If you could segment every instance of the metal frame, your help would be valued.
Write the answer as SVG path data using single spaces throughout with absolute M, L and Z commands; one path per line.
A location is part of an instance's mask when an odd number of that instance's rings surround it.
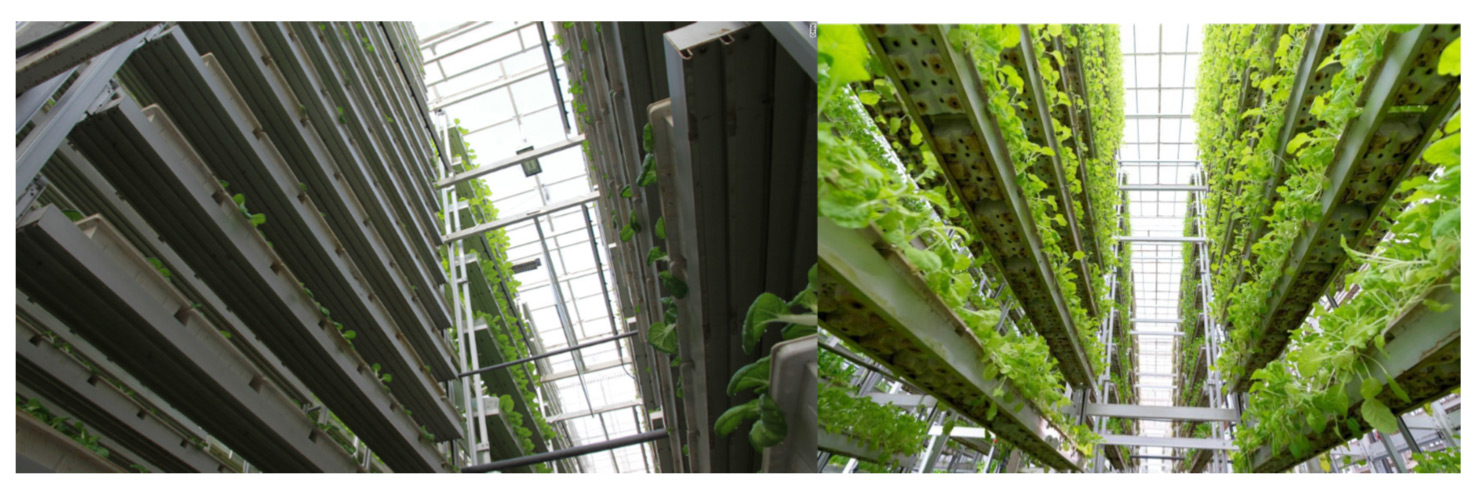
M 506 367 L 535 362 L 541 381 L 538 392 L 557 412 L 546 420 L 562 435 L 550 435 L 566 449 L 550 451 L 548 460 L 532 460 L 527 456 L 511 461 L 473 463 L 476 469 L 493 465 L 523 467 L 552 459 L 565 471 L 591 468 L 594 455 L 604 454 L 618 470 L 630 470 L 632 463 L 654 470 L 648 446 L 612 447 L 561 440 L 590 439 L 593 435 L 577 433 L 577 429 L 597 424 L 595 437 L 612 442 L 617 430 L 610 426 L 631 404 L 602 405 L 589 375 L 600 370 L 605 381 L 614 368 L 635 375 L 638 364 L 628 353 L 635 333 L 617 315 L 615 292 L 608 284 L 619 287 L 605 245 L 609 232 L 590 216 L 589 206 L 595 206 L 600 196 L 595 190 L 567 199 L 551 199 L 548 189 L 556 185 L 572 186 L 577 179 L 597 180 L 581 174 L 551 182 L 539 175 L 516 179 L 534 184 L 535 191 L 496 196 L 494 204 L 500 211 L 499 219 L 481 223 L 448 223 L 440 239 L 454 251 L 448 256 L 461 257 L 469 240 L 500 229 L 510 237 L 509 252 L 509 260 L 516 263 L 528 258 L 530 247 L 540 264 L 528 273 L 544 279 L 525 282 L 519 292 L 499 291 L 515 309 L 523 308 L 529 328 L 530 357 L 491 363 L 485 355 L 460 372 L 476 385 L 478 377 L 497 373 Z M 571 133 L 566 99 L 562 95 L 565 65 L 549 41 L 547 26 L 542 23 L 520 23 L 464 45 L 464 36 L 494 29 L 492 23 L 465 23 L 423 39 L 420 48 L 429 55 L 420 63 L 443 76 L 426 87 L 446 125 L 458 111 L 457 102 L 505 89 L 514 114 L 499 124 L 513 123 L 520 133 L 531 132 L 529 116 L 559 107 L 563 139 L 468 170 L 442 175 L 432 185 L 445 193 L 474 179 L 486 179 L 530 159 L 545 157 L 586 145 L 586 135 Z M 513 54 L 498 57 L 449 76 L 444 65 L 486 43 L 511 35 L 521 36 Z M 511 83 L 541 76 L 549 77 L 558 102 L 553 106 L 524 109 L 507 88 Z M 497 65 L 491 76 L 499 78 L 458 95 L 440 96 L 443 83 Z M 510 77 L 505 64 L 516 56 L 537 50 L 544 52 L 542 66 Z M 596 266 L 577 275 L 567 272 L 564 265 L 584 250 Z M 611 361 L 587 362 L 592 353 L 611 353 L 601 345 L 615 346 L 617 358 Z M 598 294 L 573 296 L 576 284 L 600 283 Z M 555 302 L 548 306 L 529 305 L 525 299 L 543 295 L 545 291 Z M 446 208 L 462 211 L 464 198 L 454 194 L 446 198 Z M 583 312 L 583 301 L 600 297 L 599 314 Z M 610 336 L 590 339 L 593 326 L 610 324 Z M 631 410 L 633 421 L 639 429 L 646 427 L 645 411 Z M 558 329 L 539 328 L 552 308 Z M 449 142 L 475 138 L 481 129 L 449 137 Z M 538 31 L 541 37 L 538 43 L 526 43 L 522 36 Z M 569 378 L 576 378 L 575 390 L 561 389 Z M 574 446 L 597 449 L 591 452 L 567 452 Z M 573 373 L 559 370 L 571 361 L 575 364 Z M 577 411 L 559 409 L 571 403 L 582 407 Z M 535 198 L 535 209 L 519 213 L 528 207 L 529 198 Z M 462 45 L 451 50 L 442 49 L 453 41 Z M 571 217 L 580 224 L 571 229 Z M 546 350 L 547 345 L 566 347 Z

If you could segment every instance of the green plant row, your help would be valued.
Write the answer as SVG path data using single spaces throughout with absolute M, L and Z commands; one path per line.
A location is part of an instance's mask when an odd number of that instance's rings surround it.
M 1267 233 L 1251 247 L 1258 256 L 1257 263 L 1249 266 L 1249 281 L 1237 286 L 1227 298 L 1230 329 L 1227 345 L 1216 364 L 1223 375 L 1231 380 L 1251 375 L 1242 372 L 1243 359 L 1254 354 L 1265 317 L 1270 313 L 1275 286 L 1285 274 L 1291 248 L 1301 232 L 1321 218 L 1320 197 L 1327 183 L 1325 173 L 1346 123 L 1361 112 L 1357 102 L 1368 74 L 1381 57 L 1383 43 L 1391 27 L 1383 25 L 1358 25 L 1348 34 L 1330 57 L 1320 63 L 1339 63 L 1342 68 L 1332 79 L 1329 91 L 1314 98 L 1309 112 L 1323 124 L 1309 132 L 1291 136 L 1286 148 L 1267 148 L 1263 155 L 1294 155 L 1283 164 L 1289 178 L 1278 189 Z M 1276 138 L 1263 138 L 1259 148 L 1266 146 Z
M 487 257 L 477 248 L 470 248 L 477 256 L 479 269 L 490 286 L 497 312 L 475 311 L 475 317 L 487 323 L 490 334 L 503 360 L 516 360 L 530 357 L 529 342 L 525 337 L 523 321 L 504 297 L 498 294 L 503 288 L 516 295 L 521 282 L 515 279 L 512 265 L 506 256 L 511 243 L 504 229 L 496 229 L 485 234 L 493 257 Z M 544 417 L 536 390 L 538 372 L 533 362 L 527 362 L 507 368 L 527 406 L 542 439 L 546 440 L 555 433 Z M 498 210 L 493 204 L 493 194 L 483 179 L 475 179 L 467 182 L 472 192 L 466 199 L 470 208 L 480 215 L 479 219 L 487 223 L 498 219 Z M 513 410 L 512 394 L 498 394 L 501 412 L 506 415 L 520 442 L 520 446 L 527 455 L 533 453 L 536 447 L 533 442 L 534 432 L 524 425 L 524 415 Z M 537 472 L 551 472 L 548 464 L 538 464 L 534 467 Z M 468 171 L 477 168 L 477 164 L 470 160 L 464 163 Z M 469 159 L 476 155 L 474 150 L 464 142 Z M 492 396 L 485 384 L 480 391 L 485 395 Z M 468 130 L 457 125 L 456 130 L 465 135 Z M 497 329 L 501 324 L 507 329 Z M 472 298 L 464 298 L 468 303 Z
M 1236 277 L 1249 266 L 1242 258 L 1252 228 L 1258 220 L 1264 220 L 1269 206 L 1265 184 L 1274 178 L 1275 162 L 1285 154 L 1278 146 L 1278 137 L 1285 124 L 1285 113 L 1306 38 L 1307 25 L 1292 25 L 1282 34 L 1272 26 L 1238 25 L 1216 25 L 1206 28 L 1207 43 L 1197 87 L 1202 87 L 1195 114 L 1199 126 L 1198 143 L 1211 187 L 1208 206 L 1207 232 L 1211 242 L 1212 289 L 1219 314 L 1226 311 L 1226 302 Z M 1246 70 L 1248 89 L 1265 102 L 1261 106 L 1241 110 L 1242 84 Z M 1230 227 L 1236 226 L 1229 243 L 1224 242 Z M 1243 133 L 1236 132 L 1239 125 L 1247 125 Z
M 17 394 L 16 399 L 17 409 L 37 418 L 53 429 L 58 431 L 105 459 L 110 459 L 111 452 L 106 448 L 98 444 L 100 436 L 87 430 L 83 422 L 79 421 L 70 421 L 69 417 L 53 416 L 48 409 L 35 398 L 26 399 Z
M 1460 246 L 1460 119 L 1456 113 L 1427 147 L 1421 158 L 1438 169 L 1432 174 L 1413 177 L 1401 183 L 1401 190 L 1413 192 L 1405 199 L 1406 207 L 1394 220 L 1390 229 L 1392 236 L 1369 255 L 1347 250 L 1349 257 L 1362 267 L 1346 277 L 1346 284 L 1354 285 L 1359 293 L 1332 310 L 1316 304 L 1311 321 L 1291 334 L 1291 345 L 1281 358 L 1254 372 L 1242 429 L 1236 435 L 1240 449 L 1253 449 L 1267 444 L 1276 454 L 1286 449 L 1301 458 L 1310 452 L 1305 425 L 1317 432 L 1331 431 L 1350 439 L 1359 435 L 1362 423 L 1347 417 L 1349 402 L 1345 387 L 1358 380 L 1361 384 L 1360 420 L 1388 435 L 1397 431 L 1396 416 L 1377 396 L 1387 387 L 1403 402 L 1412 402 L 1395 379 L 1398 374 L 1372 372 L 1364 367 L 1383 356 L 1384 333 L 1396 318 L 1413 307 L 1442 311 L 1454 306 L 1426 300 L 1429 293 L 1446 287 L 1459 292 Z M 1242 469 L 1249 468 L 1248 453 L 1234 453 L 1234 463 Z
M 888 457 L 884 464 L 895 464 L 893 456 L 918 454 L 923 447 L 930 425 L 928 421 L 910 411 L 891 405 L 881 405 L 866 397 L 855 395 L 852 387 L 856 368 L 840 356 L 829 351 L 818 350 L 818 425 L 827 433 L 846 436 L 870 451 Z
M 987 102 L 986 107 L 995 117 L 1010 151 L 1017 175 L 1017 185 L 1022 188 L 1042 242 L 1042 248 L 1057 278 L 1057 282 L 1074 323 L 1079 340 L 1095 376 L 1103 372 L 1103 347 L 1097 335 L 1098 321 L 1089 315 L 1077 293 L 1077 275 L 1071 265 L 1072 261 L 1083 261 L 1087 256 L 1080 250 L 1071 258 L 1063 249 L 1061 235 L 1049 224 L 1065 222 L 1064 211 L 1056 196 L 1044 192 L 1048 185 L 1029 170 L 1040 158 L 1053 156 L 1053 149 L 1030 142 L 1025 122 L 1018 115 L 1018 111 L 1031 111 L 1019 97 L 1028 89 L 1020 73 L 1002 58 L 1004 50 L 1017 47 L 1022 43 L 1020 27 L 1013 25 L 963 25 L 951 31 L 951 41 L 957 48 L 969 53 L 975 62 Z M 1076 169 L 1077 158 L 1063 145 L 1059 158 Z M 1065 168 L 1066 185 L 1071 190 L 1082 188 L 1074 173 Z M 1055 124 L 1055 138 L 1061 141 L 1072 137 L 1070 129 Z M 1053 104 L 1067 101 L 1066 95 L 1047 89 L 1051 95 L 1044 96 Z M 1044 71 L 1044 86 L 1052 86 L 1058 74 Z M 1102 301 L 1107 291 L 1099 287 L 1094 294 Z M 1039 59 L 1039 68 L 1049 64 L 1046 59 Z M 1041 28 L 1043 33 L 1050 35 L 1048 28 Z M 1078 205 L 1076 200 L 1068 206 Z
M 1045 342 L 1038 336 L 1009 329 L 1004 333 L 996 331 L 1001 314 L 997 302 L 978 290 L 981 266 L 990 261 L 986 254 L 973 256 L 968 245 L 978 239 L 945 219 L 962 214 L 963 207 L 942 187 L 921 190 L 907 174 L 848 84 L 873 80 L 868 67 L 872 61 L 858 27 L 849 25 L 822 25 L 819 43 L 819 117 L 818 130 L 819 215 L 847 228 L 877 227 L 887 243 L 900 250 L 929 286 L 975 333 L 983 348 L 983 368 L 988 379 L 1001 375 L 1012 381 L 1028 401 L 1015 401 L 1018 407 L 1029 401 L 1064 432 L 1082 453 L 1088 454 L 1097 436 L 1085 425 L 1072 425 L 1058 410 L 1071 404 L 1061 391 L 1065 385 Z M 937 159 L 921 138 L 915 138 L 910 144 L 920 148 L 926 173 L 943 174 Z M 988 419 L 994 419 L 998 407 L 988 408 Z M 928 248 L 915 247 L 916 239 Z
M 1064 35 L 1064 44 L 1071 47 L 1078 45 L 1081 70 L 1088 92 L 1086 96 L 1092 115 L 1090 126 L 1097 153 L 1087 162 L 1088 178 L 1087 188 L 1094 207 L 1095 228 L 1090 232 L 1096 235 L 1099 257 L 1104 258 L 1105 267 L 1128 267 L 1128 260 L 1121 260 L 1112 254 L 1113 238 L 1119 227 L 1112 225 L 1121 222 L 1115 211 L 1116 205 L 1122 204 L 1119 183 L 1117 153 L 1122 142 L 1125 122 L 1124 113 L 1121 43 L 1117 25 L 1101 24 L 1076 25 L 1076 29 Z

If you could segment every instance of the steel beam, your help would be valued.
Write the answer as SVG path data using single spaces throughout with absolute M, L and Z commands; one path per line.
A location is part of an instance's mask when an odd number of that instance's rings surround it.
M 874 392 L 865 394 L 864 397 L 868 397 L 874 402 L 881 405 L 887 405 L 891 404 L 901 408 L 908 408 L 924 406 L 928 407 L 936 405 L 937 401 L 934 397 L 923 394 L 891 393 L 882 393 Z
M 620 340 L 637 335 L 637 331 L 632 331 L 621 334 L 555 350 L 545 352 L 540 354 L 517 360 L 509 361 L 465 372 L 458 375 L 459 379 L 474 375 L 501 369 L 557 355 L 568 353 L 589 347 Z
M 645 443 L 667 438 L 667 431 L 650 431 L 644 433 L 623 437 L 596 443 L 562 449 L 543 454 L 526 456 L 479 465 L 466 467 L 461 470 L 465 473 L 484 473 L 526 466 L 605 451 L 623 447 Z
M 140 35 L 157 23 L 144 22 L 96 22 L 81 28 L 49 44 L 16 58 L 16 90 L 19 94 L 40 84 L 101 53 L 122 46 L 124 52 L 131 51 L 130 43 L 138 41 Z
M 487 165 L 455 174 L 437 182 L 435 187 L 444 188 L 505 169 L 515 167 L 528 160 L 544 157 L 557 152 L 574 147 L 579 146 L 586 141 L 585 135 L 577 135 L 577 136 L 536 148 L 531 151 L 504 158 Z
M 959 196 L 978 195 L 962 218 L 965 228 L 982 237 L 1004 278 L 1027 308 L 1027 314 L 1040 334 L 1045 338 L 1069 385 L 1092 391 L 1097 382 L 1079 339 L 1078 329 L 1090 326 L 1075 326 L 1063 290 L 1051 268 L 1038 228 L 1051 225 L 1036 223 L 1028 206 L 1028 199 L 1016 183 L 1018 174 L 1009 148 L 983 97 L 975 60 L 950 46 L 948 26 L 930 26 L 920 31 L 908 26 L 879 24 L 863 27 L 870 51 L 883 61 L 885 74 L 903 88 L 899 94 L 909 118 L 918 122 L 925 141 L 944 156 L 948 186 Z M 933 70 L 920 69 L 901 73 L 895 66 L 928 66 L 932 62 L 939 66 Z
M 450 243 L 459 241 L 526 221 L 535 219 L 565 209 L 583 205 L 597 200 L 601 197 L 598 191 L 566 200 L 550 204 L 535 210 L 530 211 L 522 215 L 505 218 L 460 230 L 444 237 L 443 242 Z
M 1165 421 L 1217 421 L 1235 423 L 1239 420 L 1236 410 L 1228 409 L 1197 407 L 1185 407 L 1089 403 L 1085 409 L 1085 414 L 1091 416 L 1101 416 L 1134 419 Z
M 146 34 L 140 33 L 92 59 L 82 70 L 77 79 L 57 101 L 50 111 L 44 114 L 24 140 L 18 144 L 16 152 L 17 180 L 17 199 L 22 196 L 26 188 L 40 173 L 41 169 L 71 132 L 72 128 L 78 123 L 109 87 L 110 81 L 144 39 Z
M 964 417 L 990 427 L 1019 448 L 1035 453 L 1035 458 L 1055 468 L 1080 470 L 1081 457 L 1047 442 L 1052 426 L 1032 403 L 1005 403 L 1026 400 L 1007 379 L 983 377 L 981 348 L 975 340 L 962 337 L 964 323 L 930 289 L 898 252 L 876 249 L 883 240 L 874 229 L 847 230 L 826 219 L 819 219 L 818 244 L 819 269 L 817 277 L 823 292 L 832 291 L 837 295 L 821 298 L 821 326 L 854 343 L 894 373 L 899 374 L 943 402 L 960 409 Z M 967 386 L 972 397 L 985 397 L 985 404 L 941 395 L 961 393 L 942 388 Z M 887 340 L 889 353 L 921 353 L 904 357 L 884 354 L 877 342 Z M 855 329 L 864 325 L 879 326 L 863 336 Z M 985 410 L 993 405 L 999 408 L 993 418 L 988 418 Z M 889 335 L 873 331 L 887 328 Z
M 1192 115 L 1190 114 L 1124 114 L 1125 119 L 1191 119 Z
M 1189 242 L 1194 243 L 1206 242 L 1208 240 L 1204 237 L 1137 237 L 1117 236 L 1116 240 L 1127 242 L 1167 243 L 1185 243 Z
M 1155 437 L 1124 435 L 1110 435 L 1102 435 L 1103 440 L 1100 444 L 1106 446 L 1131 446 L 1193 449 L 1234 451 L 1238 449 L 1232 441 L 1228 440 L 1207 438 Z
M 1201 192 L 1208 192 L 1209 188 L 1205 186 L 1179 185 L 1127 185 L 1119 187 L 1121 191 L 1178 191 Z

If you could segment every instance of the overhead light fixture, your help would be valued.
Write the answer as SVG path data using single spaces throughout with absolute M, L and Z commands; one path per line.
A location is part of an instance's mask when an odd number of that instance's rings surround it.
M 536 269 L 540 266 L 541 262 L 539 258 L 536 258 L 529 261 L 519 263 L 511 265 L 511 269 L 514 274 L 522 273 Z
M 521 164 L 525 177 L 533 176 L 542 172 L 542 168 L 537 157 L 522 162 Z M 532 145 L 516 151 L 516 154 L 522 154 L 533 151 L 534 147 Z

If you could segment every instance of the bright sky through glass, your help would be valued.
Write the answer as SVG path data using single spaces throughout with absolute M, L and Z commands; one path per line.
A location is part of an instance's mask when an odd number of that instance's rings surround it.
M 486 165 L 529 146 L 541 147 L 576 135 L 566 134 L 535 22 L 488 22 L 450 38 L 444 33 L 466 28 L 463 22 L 415 22 L 415 30 L 421 38 L 429 105 L 445 110 L 445 124 L 457 120 L 470 131 L 464 138 L 477 153 L 476 162 Z M 538 219 L 538 227 L 531 221 L 505 229 L 510 239 L 509 260 L 514 266 L 539 260 L 541 266 L 518 274 L 520 300 L 545 352 L 613 335 L 616 326 L 608 312 L 618 312 L 610 258 L 601 238 L 603 219 L 592 209 L 590 231 L 581 207 L 574 207 Z M 607 343 L 577 351 L 585 367 L 578 371 L 573 353 L 551 357 L 541 376 L 543 397 L 557 393 L 558 414 L 546 416 L 552 425 L 566 427 L 572 445 L 581 445 L 639 433 L 640 403 L 630 351 L 618 349 L 617 343 Z M 594 191 L 579 145 L 539 159 L 543 172 L 527 178 L 518 166 L 484 177 L 501 217 L 511 217 Z M 585 472 L 649 472 L 653 457 L 642 444 L 580 457 Z M 551 40 L 550 45 L 565 109 L 574 123 L 560 47 Z M 548 268 L 553 268 L 569 321 L 568 333 L 556 307 L 557 299 Z M 554 24 L 546 23 L 546 34 L 554 36 Z M 598 239 L 593 248 L 591 233 Z
M 1196 84 L 1203 33 L 1201 24 L 1136 24 L 1121 26 L 1126 120 L 1124 138 L 1120 153 L 1122 173 L 1127 185 L 1189 185 L 1197 165 L 1196 124 L 1190 117 L 1196 102 Z M 1182 266 L 1182 243 L 1140 243 L 1132 245 L 1131 265 L 1136 305 L 1130 317 L 1143 320 L 1177 320 Z M 1133 236 L 1183 236 L 1188 191 L 1129 191 L 1127 204 Z M 1176 339 L 1172 336 L 1137 336 L 1139 352 L 1139 404 L 1173 406 Z M 1142 421 L 1140 436 L 1175 437 L 1169 422 Z M 1169 472 L 1174 468 L 1175 460 L 1138 458 L 1142 472 Z M 1132 330 L 1146 332 L 1170 332 L 1180 330 L 1177 323 L 1146 322 L 1131 324 Z M 1134 450 L 1135 455 L 1171 456 L 1172 448 L 1142 447 Z

